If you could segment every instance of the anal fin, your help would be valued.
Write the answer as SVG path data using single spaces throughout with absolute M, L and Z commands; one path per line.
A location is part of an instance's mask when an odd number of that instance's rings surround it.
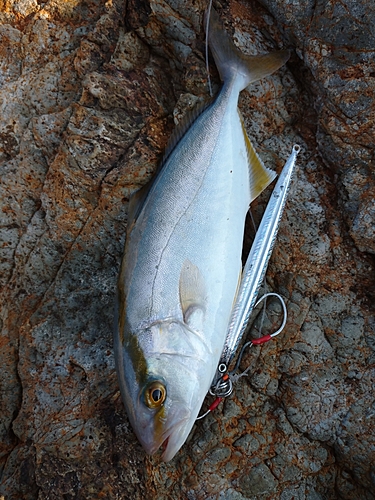
M 238 111 L 241 122 L 245 143 L 247 151 L 249 172 L 250 190 L 250 203 L 259 196 L 262 191 L 274 180 L 277 175 L 276 173 L 265 166 L 255 150 L 247 134 L 243 118 L 239 110 Z

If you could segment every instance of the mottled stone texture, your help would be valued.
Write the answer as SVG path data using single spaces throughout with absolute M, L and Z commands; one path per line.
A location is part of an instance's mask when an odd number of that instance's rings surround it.
M 241 367 L 251 366 L 247 377 L 240 378 L 233 396 L 195 427 L 185 446 L 171 463 L 161 465 L 158 458 L 146 457 L 132 432 L 120 400 L 114 365 L 111 336 L 116 277 L 123 249 L 129 194 L 152 177 L 176 118 L 193 103 L 207 97 L 202 21 L 206 1 L 180 0 L 46 0 L 0 1 L 0 292 L 1 296 L 0 377 L 0 499 L 196 499 L 369 500 L 375 498 L 375 348 L 374 285 L 375 221 L 374 140 L 375 92 L 375 2 L 366 0 L 294 0 L 230 1 L 215 5 L 242 51 L 258 54 L 282 46 L 296 49 L 289 63 L 275 75 L 252 85 L 249 94 L 243 93 L 240 104 L 251 139 L 266 163 L 279 172 L 295 141 L 302 146 L 297 174 L 267 276 L 267 288 L 284 294 L 290 314 L 285 332 L 275 341 L 247 352 Z M 248 336 L 273 331 L 280 320 L 279 304 L 269 301 L 267 316 L 256 319 Z M 251 209 L 258 222 L 267 199 L 267 192 Z M 218 88 L 217 74 L 212 67 L 214 88 Z M 249 225 L 247 245 L 253 231 Z

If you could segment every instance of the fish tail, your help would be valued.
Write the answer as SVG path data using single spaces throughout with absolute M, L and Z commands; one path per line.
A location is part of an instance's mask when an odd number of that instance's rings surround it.
M 285 64 L 290 56 L 290 50 L 282 50 L 259 56 L 251 56 L 245 55 L 236 47 L 228 34 L 223 28 L 219 17 L 215 10 L 211 7 L 210 12 L 208 35 L 208 42 L 222 81 L 226 83 L 234 79 L 238 85 L 239 91 L 245 89 L 250 83 L 260 79 L 271 74 Z

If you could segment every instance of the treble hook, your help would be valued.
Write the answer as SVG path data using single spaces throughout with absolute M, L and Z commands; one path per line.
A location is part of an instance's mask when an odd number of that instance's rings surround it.
M 235 373 L 239 367 L 245 350 L 248 346 L 259 345 L 267 342 L 281 333 L 285 326 L 287 321 L 287 309 L 283 297 L 278 294 L 273 292 L 269 292 L 264 295 L 259 299 L 255 305 L 256 308 L 264 299 L 270 296 L 274 296 L 278 298 L 282 306 L 283 312 L 283 320 L 281 325 L 274 333 L 261 337 L 257 339 L 253 339 L 243 345 L 239 355 L 235 366 L 231 373 Z M 247 370 L 240 375 L 236 377 L 242 376 Z
M 200 420 L 206 416 L 218 406 L 223 399 L 231 395 L 234 385 L 238 380 L 240 378 L 246 375 L 251 366 L 250 364 L 241 374 L 236 374 L 241 362 L 245 349 L 254 345 L 259 345 L 267 342 L 281 333 L 285 326 L 287 321 L 287 309 L 283 297 L 273 291 L 265 294 L 259 299 L 255 305 L 256 308 L 266 297 L 274 296 L 278 298 L 282 306 L 283 312 L 283 320 L 279 328 L 274 333 L 266 335 L 256 339 L 253 339 L 243 345 L 234 368 L 229 373 L 226 363 L 219 363 L 218 371 L 222 374 L 212 386 L 209 392 L 212 396 L 216 396 L 216 398 L 205 413 L 197 418 L 196 420 Z

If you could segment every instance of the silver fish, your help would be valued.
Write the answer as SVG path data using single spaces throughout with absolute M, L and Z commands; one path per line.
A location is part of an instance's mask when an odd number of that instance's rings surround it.
M 164 462 L 172 459 L 189 435 L 214 376 L 221 355 L 241 273 L 241 256 L 245 219 L 250 203 L 274 178 L 274 173 L 265 168 L 256 154 L 247 136 L 242 119 L 237 108 L 239 93 L 252 82 L 277 70 L 290 57 L 287 50 L 261 56 L 244 56 L 221 27 L 216 13 L 212 10 L 210 19 L 209 44 L 224 85 L 213 103 L 198 115 L 179 137 L 169 151 L 151 187 L 136 194 L 131 201 L 125 250 L 118 283 L 118 310 L 114 336 L 115 358 L 122 398 L 134 431 L 147 453 L 154 454 L 162 445 Z

